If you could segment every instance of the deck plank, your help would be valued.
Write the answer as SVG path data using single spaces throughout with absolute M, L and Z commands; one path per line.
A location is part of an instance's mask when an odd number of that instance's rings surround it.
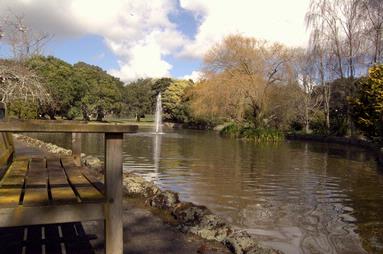
M 11 164 L 8 169 L 6 173 L 0 182 L 0 187 L 3 188 L 9 188 L 9 187 L 13 188 L 22 187 L 24 183 L 24 179 L 27 171 L 28 165 L 28 160 L 23 160 L 21 161 L 16 161 Z
M 87 168 L 76 166 L 75 163 L 69 158 L 62 158 L 61 161 L 67 176 L 72 186 L 81 199 L 81 202 L 98 202 L 104 200 L 104 196 L 82 173 Z
M 49 184 L 52 199 L 52 203 L 56 204 L 61 203 L 76 203 L 78 200 L 75 193 L 72 188 L 68 181 L 67 177 L 64 170 L 61 165 L 60 159 L 47 159 L 47 164 Z
M 25 178 L 28 166 L 28 160 L 24 160 L 20 161 L 14 161 L 9 167 L 6 173 L 0 182 L 0 207 L 14 207 L 18 205 L 22 194 Z
M 46 160 L 43 158 L 32 158 L 29 165 L 29 169 L 27 173 L 25 184 L 25 192 L 23 200 L 23 205 L 29 206 L 42 205 L 49 205 L 48 184 L 48 174 L 46 166 Z

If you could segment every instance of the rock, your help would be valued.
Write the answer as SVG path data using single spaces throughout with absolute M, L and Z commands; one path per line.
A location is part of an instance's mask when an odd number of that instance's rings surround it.
M 172 212 L 172 214 L 176 219 L 177 221 L 185 226 L 194 226 L 199 224 L 202 220 L 203 216 L 210 214 L 211 214 L 210 210 L 209 210 L 204 206 L 198 206 L 188 202 L 179 202 L 175 207 Z
M 123 183 L 125 188 L 125 192 L 129 195 L 147 197 L 145 198 L 150 197 L 155 195 L 156 194 L 160 191 L 160 189 L 152 183 L 145 180 L 143 177 L 128 173 L 124 173 Z
M 189 232 L 193 233 L 205 239 L 210 240 L 215 240 L 221 242 L 228 236 L 233 232 L 232 228 L 220 217 L 216 215 L 212 214 L 208 214 L 203 216 L 199 224 L 189 228 Z
M 93 156 L 83 156 L 82 154 L 82 160 L 83 164 L 96 171 L 97 172 L 101 173 L 103 170 L 103 162 L 99 159 Z
M 177 193 L 170 191 L 161 191 L 156 194 L 148 199 L 147 202 L 151 205 L 149 206 L 156 207 L 162 209 L 170 209 L 179 203 L 179 198 L 178 193 Z
M 234 253 L 239 254 L 280 254 L 281 252 L 268 248 L 261 246 L 251 235 L 244 231 L 238 231 L 229 236 L 223 241 L 226 246 Z

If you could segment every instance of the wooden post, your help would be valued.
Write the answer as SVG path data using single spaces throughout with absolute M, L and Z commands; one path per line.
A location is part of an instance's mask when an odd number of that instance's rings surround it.
M 72 154 L 74 162 L 77 166 L 81 166 L 81 133 L 72 133 Z
M 2 102 L 0 102 L 0 121 L 8 119 L 7 118 L 7 111 L 6 104 Z
M 122 209 L 122 162 L 123 164 L 122 155 L 123 133 L 105 133 L 105 184 L 106 192 L 105 227 L 105 249 L 107 254 L 123 254 L 123 232 Z

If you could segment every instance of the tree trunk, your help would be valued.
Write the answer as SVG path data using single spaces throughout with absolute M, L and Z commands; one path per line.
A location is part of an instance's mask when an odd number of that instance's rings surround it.
M 88 113 L 88 109 L 86 105 L 82 105 L 81 108 L 82 113 L 83 117 L 83 120 L 86 121 L 90 121 L 90 117 Z
M 97 121 L 102 121 L 105 115 L 102 109 L 98 109 L 97 112 L 96 122 Z
M 50 119 L 51 120 L 56 120 L 55 116 L 55 112 L 50 111 L 46 113 L 48 114 L 48 115 Z
M 305 105 L 305 133 L 308 134 L 310 130 L 309 127 L 309 112 L 308 107 L 309 106 Z

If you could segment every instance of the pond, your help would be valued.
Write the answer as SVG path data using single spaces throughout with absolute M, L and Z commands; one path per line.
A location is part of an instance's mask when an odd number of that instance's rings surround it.
M 140 130 L 138 134 L 126 135 L 124 145 L 124 170 L 135 172 L 154 182 L 164 189 L 168 189 L 178 192 L 182 200 L 204 205 L 236 226 L 247 230 L 253 234 L 265 245 L 290 253 L 383 253 L 383 176 L 377 167 L 373 155 L 362 149 L 340 145 L 297 141 L 288 141 L 276 144 L 260 144 L 225 138 L 221 138 L 216 132 L 185 130 L 169 130 L 163 135 L 153 135 L 150 130 Z M 82 146 L 85 153 L 102 157 L 103 149 L 103 137 L 93 133 L 84 137 Z M 66 134 L 33 134 L 32 136 L 69 148 L 71 137 Z

